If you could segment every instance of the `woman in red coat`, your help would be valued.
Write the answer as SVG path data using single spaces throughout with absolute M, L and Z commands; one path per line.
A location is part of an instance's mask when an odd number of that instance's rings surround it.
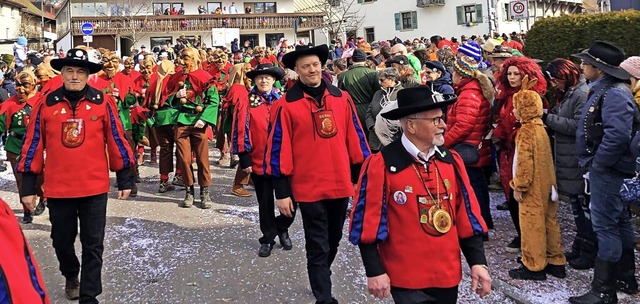
M 494 131 L 492 139 L 495 143 L 498 155 L 498 162 L 501 182 L 505 190 L 505 195 L 508 202 L 509 210 L 512 220 L 516 229 L 517 235 L 505 248 L 506 252 L 516 253 L 520 251 L 520 236 L 519 213 L 518 203 L 513 197 L 513 191 L 509 188 L 509 183 L 513 176 L 512 170 L 515 147 L 515 137 L 520 125 L 513 113 L 513 107 L 512 98 L 515 93 L 519 91 L 522 83 L 522 79 L 526 74 L 531 79 L 535 78 L 539 80 L 536 85 L 531 89 L 542 96 L 545 94 L 547 85 L 545 78 L 542 73 L 541 69 L 532 59 L 524 57 L 511 57 L 504 62 L 503 66 L 496 79 L 496 85 L 499 89 L 496 96 L 496 105 L 498 112 L 496 119 L 497 126 Z
M 455 93 L 458 97 L 457 101 L 447 108 L 447 130 L 445 134 L 445 147 L 455 150 L 463 143 L 474 151 L 478 151 L 479 160 L 466 159 L 463 152 L 466 170 L 479 203 L 482 216 L 489 229 L 493 229 L 493 223 L 490 211 L 490 202 L 488 186 L 483 168 L 491 166 L 491 154 L 489 142 L 485 138 L 490 131 L 491 115 L 491 102 L 494 97 L 494 88 L 488 77 L 478 70 L 478 62 L 473 58 L 466 55 L 455 60 L 453 67 L 453 80 Z

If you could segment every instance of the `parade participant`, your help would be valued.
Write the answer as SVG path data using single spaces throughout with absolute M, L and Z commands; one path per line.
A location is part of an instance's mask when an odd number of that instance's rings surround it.
M 129 80 L 133 81 L 139 77 L 142 74 L 134 69 L 135 65 L 134 59 L 131 57 L 126 57 L 123 61 L 123 66 L 124 68 L 119 73 L 123 74 L 129 78 Z
M 246 74 L 255 84 L 251 91 L 238 101 L 235 106 L 233 123 L 232 140 L 233 153 L 240 156 L 240 167 L 246 173 L 250 173 L 255 186 L 259 207 L 259 215 L 260 229 L 263 235 L 259 240 L 261 245 L 257 255 L 261 257 L 268 257 L 271 253 L 277 235 L 284 250 L 292 250 L 292 244 L 288 234 L 288 229 L 295 218 L 281 215 L 274 217 L 274 193 L 273 184 L 270 178 L 264 175 L 263 169 L 265 149 L 268 132 L 268 122 L 271 110 L 275 103 L 281 96 L 279 91 L 272 85 L 284 77 L 284 72 L 281 68 L 268 64 L 261 64 Z
M 349 241 L 359 247 L 366 273 L 369 292 L 378 298 L 386 298 L 390 293 L 396 303 L 457 303 L 458 285 L 462 279 L 461 250 L 470 266 L 471 289 L 481 296 L 487 295 L 491 289 L 491 279 L 488 272 L 482 237 L 487 231 L 479 206 L 467 176 L 463 161 L 458 154 L 442 146 L 445 142 L 443 134 L 448 127 L 444 122 L 442 108 L 453 103 L 455 96 L 446 99 L 425 85 L 398 91 L 398 108 L 382 114 L 385 119 L 400 120 L 403 131 L 401 138 L 382 148 L 381 153 L 374 154 L 365 161 L 358 184 L 350 219 Z M 430 257 L 422 260 L 415 257 Z
M 624 50 L 608 42 L 595 41 L 588 50 L 572 56 L 580 59 L 584 77 L 589 81 L 590 94 L 580 117 L 576 134 L 578 159 L 580 166 L 587 167 L 589 172 L 591 222 L 598 241 L 598 249 L 590 291 L 578 297 L 570 297 L 569 301 L 574 304 L 617 303 L 616 289 L 628 294 L 638 293 L 638 285 L 635 275 L 635 260 L 634 249 L 636 240 L 630 220 L 629 203 L 622 200 L 619 192 L 624 178 L 635 176 L 635 158 L 630 148 L 632 133 L 637 127 L 637 106 L 629 89 L 624 83 L 630 79 L 629 73 L 619 67 L 625 57 Z
M 50 67 L 50 65 L 41 64 L 35 69 L 34 74 L 36 78 L 38 91 L 42 92 L 42 89 L 46 86 L 49 81 L 57 76 L 56 72 Z M 59 81 L 59 85 L 58 87 L 62 85 L 62 81 Z
M 227 55 L 223 50 L 217 49 L 213 51 L 211 56 L 212 62 L 209 67 L 208 72 L 211 76 L 221 98 L 223 98 L 226 94 L 228 89 L 231 85 L 229 82 L 229 77 L 233 66 L 230 62 L 229 64 Z M 226 117 L 227 113 L 229 116 L 233 115 L 233 112 L 228 113 L 223 110 L 218 113 L 216 128 L 215 132 L 216 146 L 221 152 L 221 159 L 226 155 L 226 140 L 225 136 L 230 130 L 230 125 L 226 133 L 224 129 Z
M 33 107 L 41 97 L 36 88 L 36 78 L 31 72 L 21 72 L 16 77 L 16 87 L 17 95 L 11 97 L 0 105 L 0 134 L 7 134 L 6 140 L 4 144 L 6 155 L 14 174 L 20 200 L 24 197 L 22 190 L 22 174 L 16 171 L 16 165 L 30 118 Z M 27 223 L 31 223 L 33 219 L 33 215 L 39 215 L 44 212 L 45 206 L 42 190 L 42 175 L 39 175 L 37 185 L 39 201 L 37 208 L 33 212 L 23 204 L 23 212 L 24 210 L 23 222 Z
M 522 265 L 518 268 L 512 269 L 508 271 L 510 278 L 525 280 L 545 280 L 547 273 L 558 278 L 566 278 L 565 266 L 566 262 L 562 249 L 560 230 L 557 217 L 558 203 L 557 185 L 555 175 L 549 173 L 555 172 L 552 156 L 550 140 L 542 122 L 543 108 L 542 98 L 536 91 L 530 90 L 537 83 L 537 79 L 530 79 L 526 74 L 522 80 L 521 90 L 513 95 L 513 111 L 514 115 L 521 125 L 515 139 L 515 151 L 513 169 L 513 178 L 509 184 L 514 193 L 514 198 L 519 204 L 519 214 L 521 226 L 521 237 Z
M 492 139 L 498 151 L 498 159 L 500 174 L 500 178 L 505 194 L 511 218 L 517 234 L 505 248 L 506 252 L 515 253 L 520 252 L 521 239 L 520 237 L 521 233 L 518 207 L 519 203 L 513 198 L 513 191 L 509 188 L 509 183 L 513 177 L 512 169 L 515 150 L 515 138 L 520 125 L 513 113 L 513 104 L 512 99 L 514 94 L 519 91 L 522 83 L 522 78 L 527 75 L 531 78 L 539 79 L 537 83 L 532 89 L 542 96 L 546 91 L 547 86 L 542 73 L 540 66 L 531 59 L 524 57 L 513 57 L 506 60 L 496 79 L 496 86 L 498 89 L 496 96 L 496 108 L 499 112 L 496 118 L 496 125 Z
M 175 66 L 170 60 L 161 60 L 156 79 L 151 82 L 145 93 L 145 101 L 144 106 L 151 111 L 152 128 L 157 137 L 157 141 L 160 147 L 159 158 L 159 163 L 160 183 L 158 193 L 164 193 L 174 189 L 177 184 L 183 187 L 181 174 L 176 167 L 176 172 L 174 182 L 169 182 L 169 175 L 174 169 L 174 126 L 177 110 L 173 108 L 165 95 L 163 95 L 163 89 L 169 85 L 170 76 L 175 73 Z M 176 152 L 176 164 L 182 163 Z
M 353 98 L 361 125 L 365 125 L 366 115 L 368 109 L 374 95 L 380 88 L 380 83 L 375 71 L 366 66 L 366 55 L 364 51 L 360 49 L 355 49 L 352 56 L 353 65 L 346 71 L 340 74 L 338 78 L 338 87 L 347 92 Z
M 178 112 L 175 120 L 174 139 L 177 145 L 176 152 L 181 162 L 176 164 L 183 174 L 183 179 L 186 190 L 185 199 L 180 203 L 180 207 L 189 208 L 194 204 L 194 176 L 191 166 L 191 154 L 195 154 L 200 192 L 201 209 L 210 209 L 213 205 L 209 193 L 209 187 L 211 183 L 206 128 L 208 124 L 215 126 L 217 122 L 217 116 L 219 101 L 219 97 L 216 87 L 211 81 L 212 77 L 207 72 L 197 67 L 201 64 L 197 50 L 190 48 L 186 48 L 179 53 L 179 62 L 181 70 L 171 76 L 164 93 L 170 103 Z
M 227 133 L 227 128 L 231 129 L 234 122 L 233 114 L 235 111 L 235 107 L 240 100 L 246 98 L 252 88 L 252 80 L 246 75 L 252 69 L 248 63 L 235 64 L 230 73 L 229 81 L 230 87 L 228 92 L 223 100 L 225 116 L 222 136 L 223 144 L 225 135 L 232 140 L 231 131 L 230 129 Z M 249 184 L 250 174 L 238 167 L 234 178 L 231 193 L 236 196 L 243 197 L 248 197 L 252 195 L 250 191 L 246 190 L 243 185 Z M 221 150 L 221 161 L 224 160 L 224 155 L 226 152 L 226 147 L 217 144 L 218 149 L 222 146 L 225 150 Z
M 0 277 L 0 286 L 4 286 L 0 291 L 0 297 L 3 303 L 38 303 L 47 304 L 51 303 L 35 256 L 27 241 L 11 208 L 4 200 L 0 199 L 0 243 L 4 247 L 0 251 L 0 272 L 3 274 Z
M 103 66 L 102 70 L 95 75 L 90 76 L 89 85 L 100 90 L 104 93 L 112 95 L 117 103 L 118 113 L 123 125 L 130 148 L 136 158 L 136 145 L 133 139 L 133 128 L 130 117 L 130 108 L 136 103 L 136 99 L 130 89 L 133 83 L 133 81 L 123 74 L 118 72 L 120 58 L 112 51 L 105 49 L 99 49 L 101 61 Z M 131 173 L 136 183 L 140 182 L 137 164 L 131 167 Z M 137 185 L 134 184 L 131 193 L 132 197 L 137 195 Z
M 273 65 L 277 65 L 277 58 L 275 58 L 275 56 L 268 54 L 264 47 L 259 46 L 255 46 L 253 54 L 254 58 L 250 60 L 249 64 L 250 63 L 253 68 L 259 64 L 266 64 L 268 63 Z
M 302 215 L 306 244 L 307 268 L 312 291 L 318 303 L 337 303 L 331 292 L 331 266 L 336 256 L 346 215 L 348 198 L 354 195 L 353 185 L 356 181 L 360 165 L 370 153 L 365 134 L 359 122 L 353 102 L 347 93 L 322 80 L 321 75 L 322 65 L 327 60 L 329 51 L 326 45 L 314 46 L 297 46 L 295 51 L 286 54 L 283 58 L 283 63 L 287 68 L 294 69 L 299 76 L 299 80 L 282 98 L 271 111 L 271 131 L 268 138 L 265 156 L 265 174 L 272 177 L 277 201 L 278 208 L 283 215 L 292 217 L 294 209 L 292 197 L 298 202 Z
M 80 303 L 98 303 L 96 298 L 103 290 L 101 281 L 103 245 L 105 233 L 107 196 L 110 187 L 109 170 L 116 172 L 119 199 L 127 199 L 133 183 L 130 169 L 134 164 L 133 154 L 126 142 L 125 133 L 117 114 L 117 105 L 113 97 L 87 84 L 89 75 L 101 71 L 102 65 L 89 62 L 86 50 L 70 49 L 64 59 L 51 60 L 52 67 L 62 72 L 64 86 L 44 96 L 34 107 L 32 114 L 33 119 L 28 127 L 17 168 L 23 175 L 23 201 L 31 211 L 35 206 L 36 176 L 44 173 L 44 192 L 47 196 L 51 227 L 51 236 L 62 274 L 66 277 L 65 292 L 67 299 L 80 299 Z M 82 267 L 75 253 L 74 244 L 78 230 L 78 219 L 80 227 L 80 239 L 82 246 Z M 44 154 L 45 150 L 47 155 L 45 164 Z M 79 272 L 81 281 L 77 280 Z
M 156 154 L 155 147 L 151 147 L 151 140 L 145 136 L 145 131 L 147 124 L 147 116 L 148 109 L 144 107 L 145 102 L 145 98 L 149 85 L 157 79 L 157 73 L 153 73 L 153 68 L 157 66 L 153 56 L 146 56 L 140 63 L 140 76 L 134 80 L 130 91 L 136 96 L 136 103 L 131 109 L 132 135 L 137 147 L 137 164 L 142 166 L 144 158 L 144 146 L 150 146 L 151 150 L 150 154 L 153 158 Z M 153 138 L 156 136 L 155 131 L 151 127 L 149 132 Z

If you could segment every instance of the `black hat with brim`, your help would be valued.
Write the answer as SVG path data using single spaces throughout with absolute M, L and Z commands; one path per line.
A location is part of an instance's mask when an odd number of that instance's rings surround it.
M 270 75 L 276 79 L 276 81 L 278 81 L 285 77 L 284 76 L 284 71 L 280 68 L 271 64 L 258 64 L 254 69 L 250 71 L 246 74 L 248 78 L 252 79 L 252 80 L 259 75 Z
M 80 49 L 70 49 L 64 58 L 51 60 L 50 63 L 51 67 L 56 70 L 61 71 L 64 66 L 68 66 L 85 68 L 89 70 L 89 74 L 93 74 L 99 72 L 103 68 L 102 64 L 94 63 L 89 61 L 87 51 Z
M 325 44 L 314 47 L 310 45 L 297 45 L 295 51 L 285 54 L 282 59 L 282 62 L 286 68 L 294 69 L 297 59 L 304 56 L 315 55 L 319 57 L 321 64 L 325 64 L 328 58 L 329 54 L 329 47 Z
M 603 41 L 595 41 L 590 48 L 580 53 L 571 55 L 588 63 L 601 70 L 605 73 L 621 80 L 629 80 L 631 76 L 629 73 L 619 66 L 625 58 L 624 50 L 610 43 Z
M 417 86 L 419 87 L 407 88 L 398 91 L 397 96 L 397 108 L 385 113 L 381 113 L 381 117 L 391 120 L 397 120 L 406 116 L 430 110 L 444 107 L 454 103 L 457 99 L 457 95 L 443 95 L 437 92 L 433 92 L 429 86 Z

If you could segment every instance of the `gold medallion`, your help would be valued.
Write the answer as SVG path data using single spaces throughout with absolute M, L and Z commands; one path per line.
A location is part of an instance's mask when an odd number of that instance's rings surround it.
M 452 220 L 451 222 L 451 217 L 447 211 L 440 209 L 438 209 L 434 214 L 434 226 L 437 231 L 444 234 L 448 232 L 451 228 Z

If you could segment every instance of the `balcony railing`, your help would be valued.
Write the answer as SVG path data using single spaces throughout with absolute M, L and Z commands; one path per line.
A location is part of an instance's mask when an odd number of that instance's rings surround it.
M 216 15 L 165 15 L 157 16 L 153 15 L 143 16 L 128 16 L 110 17 L 106 16 L 94 17 L 71 17 L 71 31 L 73 35 L 82 35 L 81 26 L 87 22 L 94 24 L 94 35 L 113 34 L 127 34 L 133 31 L 142 32 L 165 32 L 188 31 L 209 31 L 213 28 L 238 28 L 242 30 L 252 30 L 265 29 L 269 30 L 284 29 L 293 29 L 296 21 L 298 30 L 305 30 L 321 28 L 324 22 L 322 13 L 282 13 L 278 14 L 238 14 Z
M 427 7 L 435 5 L 440 6 L 446 5 L 445 0 L 417 0 L 417 6 L 420 7 Z

